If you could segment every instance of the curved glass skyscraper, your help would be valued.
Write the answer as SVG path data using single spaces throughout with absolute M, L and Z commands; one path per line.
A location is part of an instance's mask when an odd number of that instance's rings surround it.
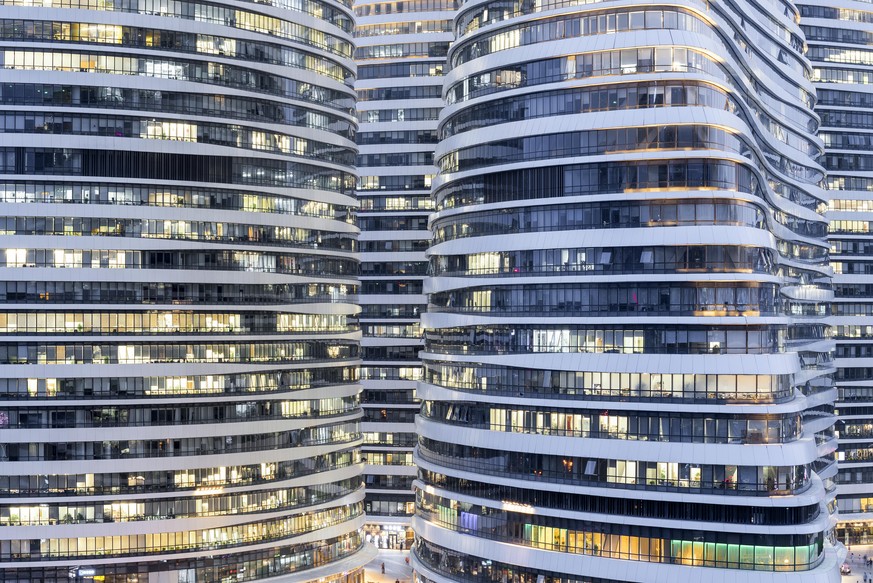
M 809 45 L 808 58 L 812 61 L 818 97 L 816 111 L 821 118 L 820 134 L 826 151 L 823 163 L 827 171 L 828 212 L 835 295 L 831 320 L 836 343 L 839 420 L 836 429 L 840 442 L 838 482 L 840 522 L 837 538 L 847 544 L 868 544 L 873 542 L 873 417 L 870 410 L 873 394 L 873 266 L 869 259 L 873 218 L 873 107 L 873 50 L 873 10 L 868 2 L 799 2 L 803 32 Z
M 4 581 L 143 583 L 183 583 L 229 581 L 361 581 L 363 512 L 358 395 L 359 331 L 352 317 L 357 313 L 353 90 L 350 5 L 330 0 L 279 0 L 256 2 L 151 1 L 6 1 L 0 7 L 0 94 L 2 245 L 0 275 L 0 569 Z
M 815 137 L 814 93 L 796 10 L 790 2 L 609 3 L 472 0 L 460 7 L 444 92 L 447 102 L 440 119 L 432 226 L 430 302 L 423 320 L 425 378 L 420 387 L 416 543 L 413 556 L 418 581 L 628 582 L 741 580 L 748 582 L 838 579 L 839 550 L 832 545 L 835 460 L 833 362 L 824 319 L 831 294 L 819 141 Z

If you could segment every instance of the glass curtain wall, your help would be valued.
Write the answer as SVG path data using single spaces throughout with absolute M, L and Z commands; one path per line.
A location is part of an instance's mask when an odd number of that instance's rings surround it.
M 413 453 L 415 442 L 414 419 L 421 405 L 416 395 L 416 382 L 422 378 L 422 366 L 418 354 L 423 344 L 419 320 L 426 306 L 425 289 L 428 264 L 425 253 L 430 237 L 427 222 L 432 206 L 429 190 L 436 170 L 433 157 L 447 50 L 453 37 L 451 21 L 458 3 L 454 0 L 427 2 L 408 0 L 358 0 L 354 5 L 357 20 L 355 60 L 357 64 L 358 168 L 361 177 L 358 184 L 361 267 L 362 386 L 363 423 L 366 491 L 367 540 L 380 548 L 409 549 L 414 537 L 409 523 L 414 510 L 413 480 L 415 476 Z
M 825 147 L 823 163 L 829 173 L 826 182 L 830 241 L 835 295 L 830 322 L 836 343 L 836 382 L 838 390 L 836 435 L 839 439 L 839 471 L 835 476 L 839 514 L 838 539 L 847 544 L 868 544 L 873 541 L 873 505 L 868 503 L 873 487 L 873 376 L 868 359 L 873 349 L 873 271 L 868 260 L 872 244 L 870 226 L 873 219 L 873 132 L 873 81 L 870 77 L 873 11 L 861 3 L 801 2 L 799 6 L 802 28 L 809 46 L 807 56 L 812 61 L 818 97 L 816 111 L 821 119 L 820 135 Z

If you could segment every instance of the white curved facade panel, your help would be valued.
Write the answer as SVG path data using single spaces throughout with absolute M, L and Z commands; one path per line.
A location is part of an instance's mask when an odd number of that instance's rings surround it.
M 522 561 L 533 566 L 530 571 L 534 576 L 557 577 L 559 573 L 573 573 L 578 580 L 612 581 L 616 579 L 634 583 L 645 583 L 658 580 L 662 577 L 677 581 L 710 581 L 724 583 L 736 582 L 736 574 L 726 570 L 700 573 L 699 569 L 683 565 L 662 565 L 639 561 L 631 562 L 612 557 L 593 544 L 578 553 L 561 555 L 538 548 L 523 548 L 497 540 L 477 538 L 442 528 L 417 516 L 414 525 L 421 536 L 434 541 L 433 546 L 437 548 L 454 548 L 461 545 L 471 556 L 488 557 L 493 568 L 508 569 Z M 742 581 L 752 583 L 800 582 L 809 583 L 836 583 L 840 581 L 837 558 L 834 554 L 829 553 L 817 569 L 805 573 L 751 571 L 742 573 Z M 445 576 L 446 569 L 430 569 L 432 563 L 422 565 L 422 572 L 416 574 L 419 582 L 447 583 L 458 580 L 456 575 L 449 577 Z

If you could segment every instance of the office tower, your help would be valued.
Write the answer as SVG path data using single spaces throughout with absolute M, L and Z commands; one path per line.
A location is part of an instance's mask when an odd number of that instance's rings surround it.
M 332 0 L 71 2 L 7 0 L 0 9 L 2 133 L 2 253 L 0 257 L 0 571 L 5 582 L 199 583 L 205 581 L 300 581 L 361 582 L 369 555 L 362 542 L 363 506 L 356 310 L 354 111 L 351 6 Z
M 456 39 L 449 53 L 436 164 L 429 306 L 422 322 L 425 336 L 418 430 L 414 564 L 419 582 L 518 580 L 546 582 L 762 581 L 838 581 L 842 548 L 833 544 L 832 498 L 835 467 L 833 360 L 825 319 L 831 294 L 819 157 L 813 87 L 796 10 L 790 2 L 691 2 L 610 5 L 559 0 L 510 4 L 486 1 L 462 6 L 455 18 Z
M 381 547 L 409 549 L 413 535 L 409 523 L 414 510 L 413 479 L 415 475 L 412 450 L 415 444 L 414 418 L 420 408 L 414 386 L 422 375 L 418 353 L 422 348 L 419 319 L 427 301 L 422 290 L 427 271 L 425 252 L 430 238 L 426 220 L 432 207 L 430 196 L 431 179 L 436 172 L 433 161 L 438 115 L 443 103 L 441 95 L 443 67 L 452 32 L 451 19 L 457 4 L 452 0 L 360 0 L 355 3 L 358 116 L 359 213 L 361 264 L 363 355 L 362 381 L 365 418 L 363 423 L 368 536 Z
M 805 2 L 798 4 L 801 15 L 801 25 L 809 46 L 807 57 L 812 61 L 818 97 L 816 111 L 821 118 L 820 133 L 825 149 L 823 160 L 828 176 L 826 181 L 835 300 L 832 307 L 832 330 L 836 343 L 836 354 L 839 422 L 835 425 L 840 444 L 837 484 L 839 519 L 837 539 L 850 544 L 869 544 L 873 541 L 873 367 L 870 360 L 873 354 L 873 271 L 869 256 L 873 250 L 870 227 L 873 216 L 873 106 L 873 73 L 870 68 L 873 56 L 873 10 L 868 3 Z

